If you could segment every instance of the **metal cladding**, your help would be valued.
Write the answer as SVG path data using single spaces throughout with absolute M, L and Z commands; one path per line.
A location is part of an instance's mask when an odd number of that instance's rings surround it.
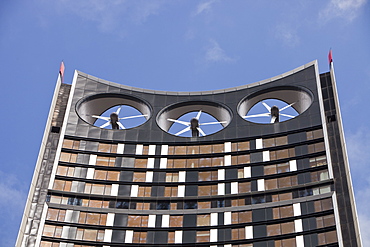
M 262 247 L 295 246 L 299 247 L 320 246 L 361 246 L 356 212 L 346 153 L 333 71 L 319 75 L 315 61 L 277 77 L 240 87 L 204 92 L 169 92 L 148 90 L 129 87 L 106 81 L 77 71 L 72 86 L 58 83 L 54 99 L 50 113 L 64 114 L 64 118 L 57 127 L 54 120 L 47 123 L 44 140 L 52 139 L 54 155 L 44 156 L 38 162 L 16 246 L 191 246 Z M 46 164 L 50 172 L 46 175 L 38 170 Z M 45 183 L 35 183 L 41 176 Z M 35 196 L 39 197 L 37 205 L 33 203 Z M 61 91 L 62 87 L 69 87 L 68 91 Z M 60 104 L 61 94 L 65 100 Z M 38 196 L 39 191 L 43 192 L 43 196 Z M 43 147 L 39 153 L 45 154 Z

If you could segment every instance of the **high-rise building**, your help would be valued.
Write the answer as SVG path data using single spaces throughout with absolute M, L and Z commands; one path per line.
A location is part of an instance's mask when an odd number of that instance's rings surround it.
M 345 144 L 333 68 L 329 72 L 320 74 L 315 61 L 276 77 L 243 86 L 221 90 L 198 92 L 166 92 L 127 87 L 76 71 L 71 85 L 62 83 L 59 75 L 17 242 L 17 246 L 54 246 L 140 246 L 287 247 L 333 246 L 350 247 L 362 246 Z

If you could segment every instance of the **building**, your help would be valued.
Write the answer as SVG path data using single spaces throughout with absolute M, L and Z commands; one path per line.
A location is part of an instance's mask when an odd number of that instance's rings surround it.
M 320 74 L 315 61 L 276 77 L 244 86 L 221 90 L 202 92 L 167 92 L 133 88 L 106 81 L 77 71 L 71 85 L 62 83 L 60 75 L 57 83 L 17 242 L 17 246 L 197 246 L 228 247 L 333 246 L 362 247 L 349 169 L 333 68 L 329 72 Z

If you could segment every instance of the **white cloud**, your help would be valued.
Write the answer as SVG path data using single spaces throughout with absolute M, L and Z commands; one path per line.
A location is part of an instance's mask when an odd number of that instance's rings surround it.
M 360 222 L 361 236 L 363 244 L 363 246 L 370 246 L 370 235 L 366 233 L 370 228 L 370 216 L 368 215 L 362 215 L 360 214 L 359 216 Z
M 370 246 L 370 235 L 366 234 L 368 229 L 370 228 L 370 212 L 368 209 L 368 201 L 370 197 L 370 179 L 368 175 L 370 172 L 369 162 L 370 158 L 370 134 L 367 128 L 363 127 L 364 128 L 358 128 L 355 133 L 348 133 L 346 136 L 347 146 L 351 169 L 352 181 L 354 182 L 355 188 L 354 187 L 355 192 L 357 208 L 362 236 L 363 246 Z
M 352 171 L 356 176 L 363 176 L 368 179 L 370 183 L 370 178 L 368 178 L 367 174 L 364 174 L 364 170 L 370 171 L 370 168 L 368 164 L 370 159 L 370 133 L 367 127 L 362 127 L 357 129 L 355 133 L 347 133 L 346 138 L 348 153 Z
M 297 46 L 300 42 L 300 39 L 296 32 L 295 28 L 294 28 L 289 25 L 285 24 L 281 24 L 276 26 L 274 31 L 275 33 L 275 38 L 281 41 L 284 45 L 289 47 L 293 47 Z
M 210 40 L 210 43 L 206 50 L 205 59 L 208 62 L 231 62 L 235 60 L 227 55 L 226 53 L 215 40 Z
M 321 20 L 325 20 L 326 21 L 330 20 L 334 18 L 342 18 L 348 21 L 351 21 L 357 17 L 360 11 L 365 5 L 367 2 L 367 0 L 331 0 L 326 7 L 319 14 Z
M 0 171 L 1 180 L 0 183 L 0 220 L 5 227 L 1 227 L 0 236 L 0 246 L 14 246 L 16 237 L 18 230 L 22 214 L 24 209 L 27 193 L 22 187 L 25 187 L 24 183 L 20 181 L 16 176 L 6 173 Z
M 133 1 L 121 0 L 111 0 L 107 1 L 99 0 L 60 0 L 51 2 L 45 2 L 45 0 L 39 0 L 50 6 L 52 3 L 61 15 L 74 15 L 85 21 L 96 23 L 99 30 L 103 32 L 111 32 L 116 31 L 121 32 L 127 29 L 128 24 L 141 24 L 147 21 L 148 17 L 158 14 L 161 7 L 166 1 L 160 0 L 156 1 L 148 0 L 137 0 Z
M 212 7 L 212 5 L 216 2 L 218 1 L 216 0 L 207 0 L 209 1 L 204 1 L 197 5 L 197 7 L 193 14 L 194 16 L 204 13 L 209 13 L 211 11 Z
M 356 200 L 358 215 L 360 227 L 361 235 L 363 243 L 363 246 L 370 246 L 370 236 L 367 232 L 369 228 L 370 230 L 370 213 L 368 209 L 368 201 L 370 197 L 370 188 L 368 187 L 361 190 L 356 193 Z

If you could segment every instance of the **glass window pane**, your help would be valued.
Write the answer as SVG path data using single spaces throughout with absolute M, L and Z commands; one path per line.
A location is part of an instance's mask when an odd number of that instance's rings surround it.
M 58 217 L 59 210 L 57 209 L 55 209 L 49 208 L 47 214 L 46 220 L 49 220 L 56 221 Z
M 209 186 L 198 186 L 198 196 L 210 196 L 211 194 L 211 185 L 207 185 Z
M 86 224 L 96 225 L 99 224 L 100 214 L 96 213 L 87 213 L 86 216 Z
M 263 147 L 266 148 L 272 147 L 275 146 L 275 138 L 270 138 L 268 139 L 263 139 Z
M 279 137 L 275 138 L 276 147 L 277 146 L 279 146 L 288 144 L 287 136 L 281 136 L 283 137 Z
M 269 175 L 276 174 L 277 172 L 276 166 L 274 163 L 273 165 L 269 165 L 264 167 L 264 175 Z
M 223 164 L 224 158 L 222 157 L 215 157 L 217 158 L 212 158 L 212 166 L 214 167 L 219 166 L 223 166 Z
M 220 153 L 224 152 L 224 144 L 215 144 L 217 145 L 212 145 L 213 153 Z
M 238 183 L 238 189 L 239 193 L 246 193 L 251 192 L 251 183 L 249 182 L 245 182 L 241 183 Z
M 241 155 L 237 156 L 238 158 L 237 160 L 238 164 L 249 164 L 250 162 L 250 155 L 248 154 L 244 155 Z
M 116 171 L 108 171 L 107 178 L 107 180 L 114 181 L 119 181 L 120 172 Z
M 281 177 L 283 178 L 278 178 L 278 184 L 279 188 L 281 188 L 290 187 L 291 185 L 291 181 L 290 177 Z
M 57 175 L 64 176 L 66 176 L 68 169 L 68 167 L 64 166 L 58 166 L 57 173 Z
M 146 173 L 144 172 L 134 172 L 133 178 L 133 182 L 145 182 L 146 180 Z
M 127 224 L 128 227 L 141 227 L 141 216 L 139 215 L 128 215 L 128 219 Z
M 197 168 L 198 166 L 198 164 L 199 160 L 197 159 L 188 159 L 186 163 L 187 163 L 187 166 L 185 167 L 190 168 Z
M 195 241 L 200 242 L 209 242 L 210 240 L 210 232 L 208 231 L 197 231 L 197 240 Z
M 203 158 L 199 159 L 199 167 L 211 167 L 212 162 L 211 158 Z
M 181 215 L 171 215 L 170 218 L 170 227 L 182 227 L 183 223 L 183 216 Z
M 197 226 L 209 226 L 210 224 L 210 214 L 206 214 L 202 215 L 197 215 Z
M 174 159 L 174 168 L 185 168 L 186 160 L 187 159 Z
M 66 140 L 63 141 L 63 148 L 70 149 L 72 149 L 73 145 L 73 140 L 64 139 Z
M 268 190 L 276 189 L 278 188 L 277 183 L 277 179 L 268 179 L 270 180 L 265 180 L 265 189 Z
M 211 172 L 199 172 L 198 175 L 198 181 L 210 181 L 212 180 L 212 176 L 211 178 L 212 175 Z
M 293 210 L 293 206 L 292 205 L 288 205 L 290 206 L 280 207 L 280 214 L 281 218 L 291 217 L 294 216 Z
M 146 168 L 147 164 L 147 159 L 135 159 L 135 163 L 134 167 L 137 168 Z
M 282 223 L 281 226 L 281 232 L 282 234 L 286 234 L 293 233 L 294 231 L 294 222 L 288 222 L 286 223 Z
M 110 152 L 111 146 L 110 144 L 100 143 L 99 142 L 98 148 L 98 152 L 104 152 L 108 153 Z
M 189 155 L 195 154 L 199 154 L 199 146 L 188 146 L 187 149 L 187 154 L 191 154 Z
M 267 236 L 273 236 L 280 235 L 281 233 L 281 231 L 280 224 L 275 224 L 271 225 L 267 225 Z
M 290 167 L 288 162 L 285 163 L 277 164 L 277 173 L 281 173 L 288 172 L 290 171 Z
M 242 212 L 239 212 L 239 223 L 247 223 L 252 222 L 252 211 L 246 211 Z
M 106 180 L 107 172 L 108 171 L 100 170 L 95 170 L 94 177 L 94 179 Z
M 247 142 L 239 142 L 238 145 L 238 151 L 249 150 L 250 150 L 250 145 L 249 141 L 245 141 Z
M 200 153 L 204 154 L 207 153 L 212 153 L 212 146 L 210 145 L 200 145 Z
M 276 153 L 277 159 L 280 159 L 289 158 L 289 156 L 288 149 L 285 149 L 281 150 L 277 150 Z
M 175 155 L 185 155 L 186 153 L 186 148 L 188 147 L 184 146 L 176 146 L 175 149 Z
M 85 229 L 84 231 L 83 240 L 94 241 L 96 240 L 97 234 L 97 230 L 95 230 Z

